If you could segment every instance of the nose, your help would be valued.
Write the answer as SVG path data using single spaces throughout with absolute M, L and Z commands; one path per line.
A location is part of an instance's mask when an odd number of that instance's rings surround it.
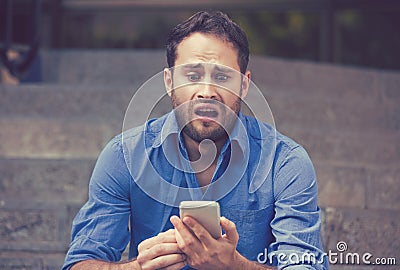
M 197 99 L 198 98 L 211 99 L 216 99 L 217 97 L 216 91 L 214 86 L 208 83 L 206 83 L 198 85 L 198 90 L 196 94 Z

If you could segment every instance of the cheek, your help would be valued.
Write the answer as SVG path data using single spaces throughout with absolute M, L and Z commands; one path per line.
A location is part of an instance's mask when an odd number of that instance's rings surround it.
M 193 100 L 194 96 L 195 96 L 196 90 L 194 87 L 187 86 L 185 87 L 178 88 L 173 91 L 173 95 L 171 95 L 172 101 L 176 104 L 180 105 Z M 186 104 L 186 106 L 189 106 L 189 104 Z
M 225 104 L 226 105 L 232 108 L 232 106 L 234 106 L 237 102 L 239 98 L 240 101 L 240 98 L 237 93 L 227 92 L 222 96 L 222 97 Z
M 176 93 L 175 90 L 171 96 L 172 105 L 175 112 L 182 116 L 182 115 L 189 116 L 188 111 L 189 113 L 192 109 L 192 105 L 190 101 L 191 100 L 183 91 Z

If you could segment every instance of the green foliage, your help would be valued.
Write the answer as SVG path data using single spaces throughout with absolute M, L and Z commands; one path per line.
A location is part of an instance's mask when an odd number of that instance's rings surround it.
M 76 48 L 155 48 L 160 49 L 164 48 L 166 36 L 170 28 L 191 15 L 195 11 L 125 12 L 104 12 L 92 13 L 75 12 L 64 15 L 59 44 L 63 47 Z M 335 62 L 346 64 L 381 68 L 400 69 L 399 58 L 400 36 L 398 29 L 400 22 L 400 17 L 396 11 L 384 13 L 370 12 L 341 11 L 336 13 L 334 27 L 334 37 L 333 42 Z M 228 12 L 232 19 L 238 23 L 247 33 L 252 53 L 284 58 L 318 61 L 320 53 L 320 14 L 316 12 L 302 12 L 296 11 L 284 13 L 259 11 L 255 12 Z
M 339 62 L 346 64 L 351 64 L 374 67 L 378 67 L 392 69 L 399 69 L 400 65 L 399 61 L 400 57 L 400 34 L 399 30 L 400 22 L 400 16 L 396 16 L 394 12 L 381 13 L 375 12 L 362 13 L 356 12 L 344 12 L 337 15 L 337 25 L 339 29 L 340 48 L 341 52 Z

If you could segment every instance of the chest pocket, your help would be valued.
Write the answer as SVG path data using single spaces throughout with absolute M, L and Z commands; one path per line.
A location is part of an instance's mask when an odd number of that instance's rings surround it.
M 223 209 L 221 209 L 221 215 L 224 216 L 235 223 L 239 234 L 239 240 L 237 248 L 240 254 L 251 260 L 256 261 L 258 253 L 264 252 L 264 248 L 267 248 L 274 239 L 271 230 L 270 223 L 274 215 L 273 205 L 269 205 L 266 208 L 258 210 Z

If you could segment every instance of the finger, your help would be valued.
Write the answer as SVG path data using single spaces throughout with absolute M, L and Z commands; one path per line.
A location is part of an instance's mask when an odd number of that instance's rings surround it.
M 188 234 L 192 235 L 191 233 L 182 221 L 176 216 L 171 216 L 170 220 L 171 222 L 174 226 L 177 232 L 179 232 L 181 236 L 190 235 Z
M 182 237 L 178 231 L 176 233 L 176 238 L 178 246 L 181 247 L 184 245 L 184 241 Z
M 189 227 L 195 235 L 200 241 L 202 243 L 206 246 L 211 247 L 209 246 L 213 245 L 215 240 L 205 228 L 198 222 L 194 218 L 190 217 L 186 217 L 183 219 L 183 223 Z
M 158 257 L 170 254 L 178 254 L 182 253 L 177 243 L 165 243 L 161 244 L 158 244 L 149 249 L 146 250 L 142 252 L 138 255 L 139 262 L 150 260 L 151 260 Z
M 149 249 L 145 250 L 138 255 L 137 260 L 140 265 L 147 265 L 149 261 L 151 261 L 164 256 L 174 254 L 183 255 L 181 250 L 179 248 L 177 243 L 165 243 L 161 244 L 158 244 Z
M 224 237 L 228 239 L 228 240 L 232 242 L 237 243 L 239 239 L 239 235 L 237 231 L 235 223 L 234 223 L 226 218 L 225 217 L 221 217 L 220 220 L 221 227 L 223 228 L 225 232 L 225 236 Z
M 176 230 L 175 235 L 176 233 L 176 239 L 179 246 L 182 251 L 189 256 L 199 251 L 201 247 L 200 248 L 201 243 L 200 242 L 195 235 L 192 234 L 192 233 L 180 219 L 176 216 L 172 216 L 170 219 Z
M 144 262 L 141 266 L 142 269 L 158 269 L 174 265 L 175 264 L 184 263 L 184 262 L 186 258 L 183 254 L 170 254 L 162 256 L 155 258 L 155 259 Z
M 151 248 L 156 245 L 162 243 L 176 243 L 175 234 L 175 230 L 173 229 L 167 230 L 169 231 L 159 233 L 158 235 L 151 238 L 147 239 L 143 241 L 138 245 L 138 249 L 139 253 L 147 249 Z
M 180 262 L 166 267 L 162 268 L 162 270 L 179 270 L 183 268 L 185 265 L 186 267 L 186 261 L 182 261 L 184 262 Z

